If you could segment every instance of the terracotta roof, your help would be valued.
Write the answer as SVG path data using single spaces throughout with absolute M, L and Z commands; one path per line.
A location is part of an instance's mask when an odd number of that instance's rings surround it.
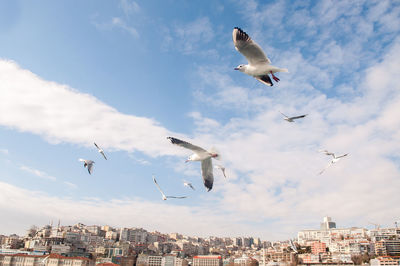
M 213 255 L 215 256 L 210 255 L 208 256 L 195 256 L 192 258 L 203 259 L 221 259 L 222 257 L 218 255 Z
M 100 264 L 96 264 L 96 266 L 120 266 L 118 264 L 110 263 L 98 263 Z

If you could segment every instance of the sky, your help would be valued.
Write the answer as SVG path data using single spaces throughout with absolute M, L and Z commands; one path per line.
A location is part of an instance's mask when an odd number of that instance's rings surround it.
M 299 230 L 317 229 L 324 216 L 330 216 L 340 228 L 351 226 L 373 228 L 373 223 L 392 228 L 400 218 L 400 7 L 400 1 L 258 1 L 254 0 L 198 1 L 171 0 L 161 1 L 103 0 L 37 1 L 0 1 L 0 214 L 0 234 L 24 234 L 31 225 L 43 226 L 52 222 L 70 226 L 77 223 L 143 228 L 149 231 L 176 232 L 193 236 L 252 236 L 267 240 L 283 240 L 296 237 Z M 269 87 L 233 68 L 248 61 L 233 47 L 232 34 L 233 27 L 241 27 L 259 44 L 275 66 L 289 69 L 289 73 L 276 73 L 281 81 Z M 207 149 L 215 146 L 223 159 L 213 162 L 226 167 L 226 179 L 218 169 L 214 169 L 214 187 L 209 193 L 203 185 L 199 162 L 184 163 L 191 151 L 169 143 L 166 136 L 174 136 Z M 318 176 L 332 158 L 318 151 L 327 149 L 335 154 L 350 154 Z M 152 180 L 153 173 L 166 195 L 188 196 L 187 199 L 163 201 Z M 78 158 L 95 160 L 94 172 L 90 176 Z M 289 124 L 279 112 L 292 116 L 308 114 L 305 118 Z M 93 141 L 105 150 L 107 161 L 96 151 Z M 191 182 L 197 190 L 183 187 L 183 180 Z

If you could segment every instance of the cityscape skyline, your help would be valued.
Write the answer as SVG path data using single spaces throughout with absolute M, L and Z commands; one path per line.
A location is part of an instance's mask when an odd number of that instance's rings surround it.
M 135 226 L 131 227 L 123 226 L 116 226 L 108 224 L 107 225 L 95 224 L 86 224 L 79 222 L 74 223 L 66 225 L 62 224 L 61 220 L 56 221 L 58 222 L 51 221 L 47 224 L 41 225 L 32 224 L 31 227 L 34 226 L 40 228 L 47 226 L 51 226 L 52 228 L 56 228 L 69 227 L 73 225 L 93 226 L 104 227 L 110 227 L 116 229 L 128 228 L 137 229 L 143 229 L 149 232 L 158 232 L 164 234 L 178 234 L 187 236 L 192 237 L 199 237 L 203 238 L 212 237 L 226 238 L 245 237 L 259 238 L 262 241 L 286 241 L 290 239 L 297 239 L 298 233 L 294 236 L 286 239 L 279 239 L 275 240 L 269 239 L 263 239 L 257 235 L 189 235 L 183 234 L 177 231 L 175 232 L 162 232 L 156 229 L 154 230 L 150 230 L 144 226 Z M 311 228 L 304 228 L 301 230 L 327 230 L 331 228 L 336 228 L 336 222 L 333 222 L 331 217 L 325 216 L 320 224 L 320 228 L 318 228 L 318 223 L 315 223 L 315 227 Z M 350 226 L 347 228 L 363 228 L 369 230 L 377 229 L 382 228 L 397 228 L 400 224 L 400 220 L 393 222 L 393 226 L 386 226 L 386 224 L 379 224 L 368 222 L 368 226 Z M 19 236 L 23 236 L 30 229 L 21 230 L 19 234 L 18 232 L 8 233 L 0 232 L 0 235 L 10 235 L 15 234 Z M 338 227 L 341 228 L 346 228 L 344 227 Z
M 80 223 L 72 225 L 61 225 L 59 220 L 58 225 L 31 226 L 24 236 L 9 235 L 5 236 L 0 234 L 0 265 L 7 266 L 21 265 L 26 266 L 35 266 L 80 264 L 106 266 L 114 266 L 118 265 L 125 266 L 141 265 L 158 266 L 185 266 L 190 265 L 204 266 L 212 264 L 217 266 L 228 265 L 254 266 L 279 265 L 283 266 L 312 263 L 322 265 L 335 263 L 344 264 L 398 265 L 400 261 L 400 229 L 395 223 L 396 228 L 384 228 L 374 223 L 375 229 L 369 229 L 356 227 L 344 228 L 337 227 L 335 221 L 330 217 L 326 216 L 320 224 L 320 229 L 305 229 L 298 232 L 296 238 L 277 241 L 262 240 L 256 237 L 250 236 L 223 237 L 213 236 L 204 237 L 183 235 L 178 232 L 172 233 L 150 232 L 142 228 L 114 228 L 108 225 L 87 225 Z
M 365 226 L 370 222 L 388 227 L 398 220 L 400 196 L 400 122 L 400 1 L 332 1 L 328 0 L 303 2 L 246 0 L 194 1 L 177 0 L 157 1 L 112 0 L 62 1 L 44 0 L 40 2 L 17 0 L 0 2 L 0 214 L 0 229 L 6 233 L 18 232 L 34 224 L 43 224 L 60 219 L 65 224 L 109 224 L 115 226 L 139 227 L 166 232 L 180 232 L 186 235 L 252 235 L 271 240 L 287 239 L 303 228 L 314 228 L 315 221 L 328 214 L 342 227 Z M 232 34 L 236 27 L 245 33 L 261 47 L 273 65 L 289 69 L 287 73 L 276 73 L 271 87 L 233 68 L 248 61 L 236 48 Z M 166 137 L 173 137 L 206 149 L 216 148 L 221 157 L 220 163 L 226 170 L 226 178 L 219 169 L 214 169 L 213 187 L 208 193 L 204 186 L 200 162 L 184 163 L 192 152 L 172 144 Z M 163 200 L 152 179 L 152 175 L 167 195 L 184 195 L 188 198 Z M 331 154 L 348 155 L 318 175 L 332 159 Z M 79 158 L 95 161 L 91 175 Z M 289 124 L 281 113 L 289 117 L 308 115 Z M 103 149 L 107 160 L 99 153 L 94 143 Z M 191 183 L 196 190 L 184 186 L 184 180 Z

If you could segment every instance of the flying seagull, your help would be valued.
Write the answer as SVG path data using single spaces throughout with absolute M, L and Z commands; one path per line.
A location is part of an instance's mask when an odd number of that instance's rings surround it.
M 281 112 L 280 113 L 284 116 L 286 117 L 283 119 L 289 122 L 296 122 L 293 120 L 303 118 L 307 116 L 307 114 L 298 116 L 289 117 L 284 114 Z
M 195 190 L 194 186 L 192 185 L 193 184 L 187 181 L 183 181 L 184 186 L 189 187 L 193 190 Z
M 185 141 L 172 137 L 167 137 L 171 142 L 173 144 L 192 150 L 194 153 L 187 158 L 186 162 L 193 161 L 201 161 L 201 168 L 204 186 L 210 191 L 212 189 L 214 180 L 213 173 L 212 158 L 220 159 L 220 155 L 215 151 L 208 151 L 200 147 L 194 145 Z
M 91 174 L 93 170 L 93 165 L 95 162 L 91 160 L 79 159 L 79 161 L 84 162 L 84 167 L 87 167 L 88 169 L 89 174 Z
M 287 68 L 279 68 L 272 65 L 270 60 L 265 54 L 259 45 L 250 38 L 248 34 L 241 29 L 237 27 L 235 27 L 232 34 L 233 36 L 233 40 L 236 50 L 246 57 L 249 64 L 242 64 L 235 68 L 235 70 L 238 70 L 255 78 L 259 81 L 269 86 L 274 86 L 269 76 L 270 73 L 272 77 L 277 83 L 280 79 L 275 76 L 274 73 L 279 72 L 288 72 Z
M 296 247 L 291 239 L 289 240 L 290 244 L 290 245 L 292 249 L 295 253 L 298 253 L 297 247 Z
M 226 168 L 221 165 L 216 165 L 215 167 L 216 169 L 220 169 L 222 172 L 225 178 L 226 178 L 225 169 Z
M 46 264 L 46 262 L 48 259 L 50 255 L 46 255 L 40 262 L 42 264 Z
M 333 153 L 326 150 L 320 150 L 320 152 L 324 153 L 329 156 L 332 156 L 333 158 L 328 164 L 325 168 L 320 171 L 319 174 L 320 175 L 329 167 L 337 162 L 342 158 L 348 155 L 348 153 L 338 156 L 337 156 Z
M 102 154 L 105 159 L 107 160 L 107 159 L 104 153 L 103 149 L 101 149 L 94 141 L 94 144 L 98 150 L 98 152 Z
M 180 196 L 182 197 L 174 196 L 166 196 L 161 189 L 156 180 L 153 174 L 153 180 L 158 189 L 162 195 L 162 199 L 165 200 L 167 200 L 167 198 L 173 198 L 180 199 L 187 198 L 187 196 Z

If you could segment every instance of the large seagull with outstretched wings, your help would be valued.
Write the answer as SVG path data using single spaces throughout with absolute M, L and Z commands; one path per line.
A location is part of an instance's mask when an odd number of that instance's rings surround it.
M 265 54 L 261 47 L 249 37 L 249 35 L 241 29 L 237 27 L 235 27 L 232 34 L 233 38 L 233 42 L 235 46 L 236 50 L 246 57 L 248 64 L 242 64 L 235 68 L 235 70 L 238 70 L 257 79 L 259 81 L 269 86 L 274 86 L 269 76 L 270 74 L 277 83 L 280 79 L 275 76 L 274 73 L 279 72 L 288 72 L 287 68 L 281 68 L 271 65 L 271 61 Z
M 185 148 L 193 151 L 194 153 L 190 155 L 186 162 L 193 161 L 201 161 L 201 169 L 203 180 L 204 186 L 210 191 L 213 186 L 214 178 L 213 173 L 212 158 L 220 159 L 220 155 L 215 151 L 212 150 L 208 151 L 202 148 L 182 140 L 172 137 L 167 137 L 171 142 L 171 143 Z

